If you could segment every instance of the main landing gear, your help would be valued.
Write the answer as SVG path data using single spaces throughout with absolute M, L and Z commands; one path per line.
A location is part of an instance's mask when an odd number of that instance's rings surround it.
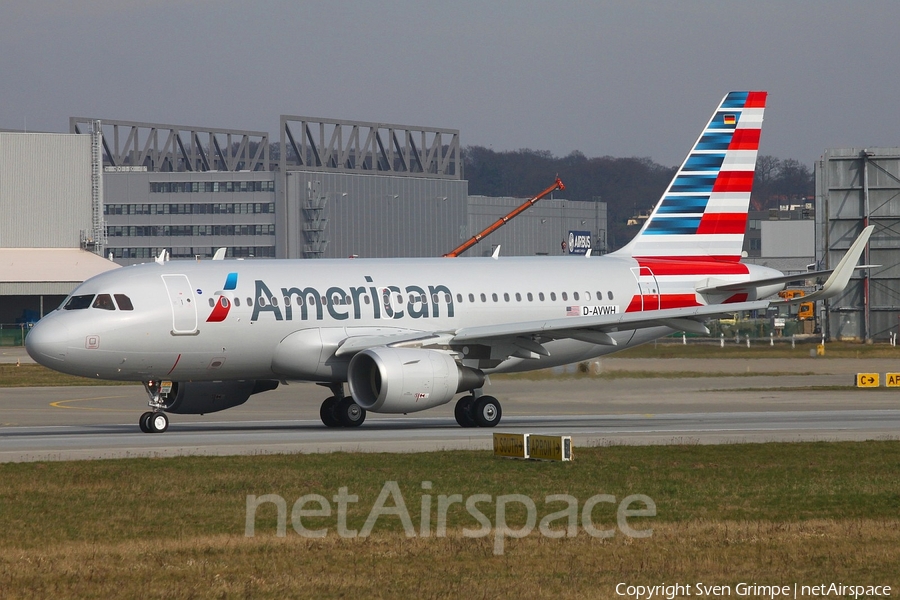
M 349 396 L 345 396 L 342 384 L 328 385 L 334 395 L 325 399 L 320 408 L 320 418 L 327 427 L 359 427 L 366 419 L 366 410 L 361 407 Z
M 456 405 L 454 413 L 456 420 L 461 427 L 494 427 L 500 422 L 502 414 L 501 406 L 498 400 L 491 396 L 480 396 L 468 395 L 459 399 Z
M 165 404 L 163 397 L 171 388 L 167 389 L 158 381 L 149 381 L 144 383 L 144 387 L 150 397 L 149 406 L 154 410 L 143 413 L 139 420 L 139 426 L 142 432 L 147 433 L 162 433 L 166 431 L 169 425 L 169 421 L 167 416 L 163 411 Z

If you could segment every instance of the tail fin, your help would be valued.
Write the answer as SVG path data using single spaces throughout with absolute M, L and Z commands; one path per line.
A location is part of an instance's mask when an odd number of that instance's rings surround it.
M 767 92 L 730 92 L 721 102 L 667 189 L 636 237 L 617 253 L 640 257 L 693 258 L 734 262 L 740 261 Z

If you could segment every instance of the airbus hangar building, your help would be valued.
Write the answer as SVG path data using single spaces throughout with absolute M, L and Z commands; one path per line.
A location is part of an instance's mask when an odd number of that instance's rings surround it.
M 0 270 L 0 324 L 39 316 L 55 307 L 80 281 L 110 268 L 152 260 L 166 250 L 172 259 L 209 260 L 218 248 L 226 248 L 228 258 L 322 258 L 439 256 L 451 250 L 522 203 L 524 199 L 469 196 L 463 169 L 458 130 L 281 116 L 279 140 L 274 144 L 267 132 L 209 128 L 74 117 L 70 119 L 70 134 L 0 133 L 0 204 L 4 208 L 0 234 L 0 265 L 14 265 Z M 569 244 L 568 239 L 589 240 L 594 254 L 606 252 L 606 205 L 602 202 L 582 202 L 548 197 L 465 254 L 490 255 L 499 244 L 503 255 L 586 253 L 585 243 Z M 38 248 L 65 250 L 54 255 L 37 253 Z M 58 265 L 51 274 L 36 265 Z

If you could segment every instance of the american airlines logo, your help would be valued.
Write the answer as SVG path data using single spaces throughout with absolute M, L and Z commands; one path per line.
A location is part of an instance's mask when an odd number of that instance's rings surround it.
M 222 322 L 227 316 L 231 308 L 232 301 L 225 295 L 224 291 L 234 291 L 237 286 L 238 273 L 233 272 L 228 274 L 222 291 L 216 292 L 217 298 L 212 311 L 207 319 L 207 322 Z

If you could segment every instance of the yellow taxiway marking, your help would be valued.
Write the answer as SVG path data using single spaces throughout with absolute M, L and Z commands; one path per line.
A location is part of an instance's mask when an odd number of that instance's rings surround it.
M 70 399 L 52 402 L 48 405 L 55 408 L 79 410 L 88 410 L 112 412 L 117 410 L 115 409 L 110 409 L 93 407 L 71 406 L 67 406 L 68 403 L 101 400 L 126 398 L 129 396 L 107 396 L 105 397 L 94 397 Z M 134 412 L 132 411 L 120 410 L 117 412 Z

